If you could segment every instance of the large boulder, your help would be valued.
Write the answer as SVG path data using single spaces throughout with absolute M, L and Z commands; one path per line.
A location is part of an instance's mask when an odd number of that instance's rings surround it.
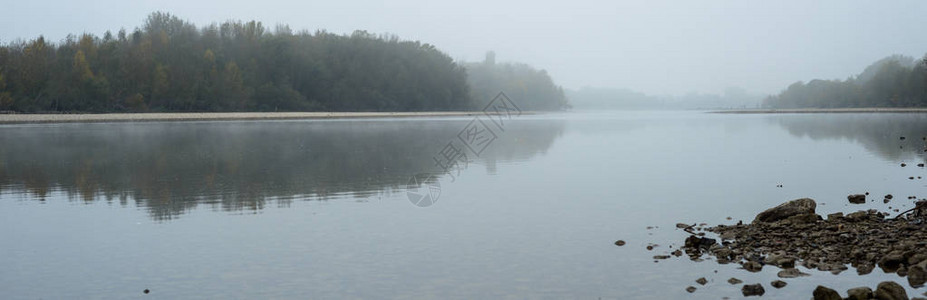
M 815 215 L 816 202 L 812 199 L 808 198 L 802 198 L 787 202 L 766 210 L 757 215 L 753 222 L 754 223 L 769 223 L 787 219 L 794 216 L 809 215 Z

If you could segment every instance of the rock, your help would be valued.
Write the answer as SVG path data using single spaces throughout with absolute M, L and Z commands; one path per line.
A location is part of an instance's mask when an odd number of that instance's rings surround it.
M 864 204 L 866 201 L 866 196 L 863 194 L 852 194 L 854 195 L 850 195 L 847 197 L 849 202 L 853 204 Z
M 883 198 L 888 199 L 890 200 L 893 199 L 893 195 L 892 194 L 888 194 Z
M 904 256 L 904 252 L 900 251 L 892 251 L 886 255 L 882 257 L 882 258 L 878 263 L 880 267 L 884 270 L 889 273 L 894 272 L 900 267 L 902 263 L 906 261 Z
M 765 292 L 765 291 L 761 284 L 757 283 L 755 284 L 747 284 L 742 287 L 742 293 L 745 297 L 754 296 L 762 296 Z
M 687 292 L 692 293 L 696 291 L 697 289 L 696 287 L 692 286 L 688 286 L 686 289 Z
M 908 268 L 907 273 L 907 278 L 909 283 L 912 287 L 917 288 L 922 287 L 927 281 L 927 272 L 925 272 L 925 269 L 917 265 L 915 265 Z
M 677 223 L 676 226 L 676 228 L 682 229 L 686 228 L 693 227 L 693 225 L 689 225 L 684 223 Z
M 870 264 L 863 264 L 856 267 L 856 268 L 858 275 L 865 275 L 871 273 L 874 268 L 874 265 Z
M 890 281 L 885 281 L 878 284 L 877 288 L 874 293 L 874 299 L 885 300 L 907 300 L 909 299 L 904 288 L 900 285 L 894 282 Z
M 793 278 L 805 276 L 810 276 L 809 274 L 801 272 L 801 271 L 795 268 L 789 268 L 778 272 L 777 276 L 781 278 Z
M 786 286 L 787 284 L 786 282 L 779 280 L 775 280 L 771 282 L 771 284 L 772 286 L 778 289 Z
M 813 300 L 842 300 L 842 298 L 837 291 L 829 288 L 818 285 L 813 292 Z
M 862 221 L 868 218 L 869 213 L 865 211 L 858 211 L 846 215 L 846 219 L 849 221 L 853 222 Z
M 752 272 L 758 272 L 762 270 L 763 265 L 755 261 L 747 261 L 742 265 L 745 270 Z
M 923 167 L 926 165 L 924 163 L 920 163 L 916 165 L 919 167 Z
M 622 240 L 619 240 L 615 242 L 615 245 L 618 246 L 622 246 L 626 244 L 626 242 Z
M 838 212 L 836 213 L 828 214 L 827 216 L 827 220 L 831 221 L 838 220 L 844 218 L 844 216 L 842 212 Z
M 727 283 L 728 282 L 733 285 L 739 284 L 743 282 L 743 281 L 733 277 L 729 279 L 728 279 Z
M 657 255 L 653 256 L 653 260 L 654 259 L 662 260 L 667 259 L 671 257 L 668 255 Z
M 873 294 L 871 289 L 868 287 L 859 287 L 853 288 L 847 291 L 848 295 L 847 300 L 866 300 L 871 299 Z
M 811 214 L 815 214 L 816 202 L 809 198 L 802 198 L 787 202 L 766 210 L 757 215 L 753 222 L 754 223 L 768 223 L 786 219 L 790 217 L 798 215 Z
M 707 284 L 707 279 L 703 277 L 702 277 L 698 279 L 697 278 L 696 282 L 701 285 L 703 285 Z
M 688 238 L 685 241 L 684 247 L 687 248 L 696 248 L 696 249 L 700 248 L 707 249 L 716 243 L 715 239 L 700 237 L 692 235 Z
M 778 261 L 778 266 L 785 269 L 790 269 L 795 267 L 795 259 L 793 258 L 783 258 Z

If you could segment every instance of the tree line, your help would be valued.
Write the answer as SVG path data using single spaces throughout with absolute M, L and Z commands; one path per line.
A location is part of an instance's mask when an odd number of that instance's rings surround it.
M 859 75 L 845 80 L 824 80 L 816 79 L 805 83 L 800 81 L 793 84 L 777 95 L 771 96 L 763 100 L 763 106 L 769 108 L 835 108 L 858 107 L 927 107 L 927 56 L 919 60 L 899 55 L 894 55 L 882 59 L 869 66 Z
M 363 31 L 342 35 L 319 31 L 312 33 L 304 30 L 294 33 L 288 26 L 278 26 L 271 31 L 258 22 L 229 21 L 199 28 L 168 13 L 156 12 L 149 15 L 142 26 L 132 31 L 107 32 L 101 37 L 90 34 L 71 35 L 58 43 L 47 42 L 44 38 L 0 44 L 0 111 L 29 112 L 123 112 L 316 111 L 438 111 L 479 109 L 477 103 L 493 92 L 470 88 L 466 67 L 430 44 L 403 40 L 393 35 L 376 35 Z M 533 97 L 538 93 L 530 92 L 525 97 Z

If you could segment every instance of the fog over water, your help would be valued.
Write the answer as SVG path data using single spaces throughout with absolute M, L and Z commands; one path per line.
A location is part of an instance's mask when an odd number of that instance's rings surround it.
M 925 291 L 909 287 L 900 277 L 877 270 L 862 277 L 852 270 L 837 275 L 810 269 L 811 277 L 788 279 L 788 287 L 775 290 L 766 284 L 777 278 L 775 266 L 753 274 L 735 265 L 673 257 L 655 264 L 652 256 L 671 253 L 688 236 L 675 223 L 731 224 L 751 220 L 757 212 L 790 199 L 810 197 L 817 201 L 819 215 L 868 209 L 910 208 L 906 195 L 925 197 L 924 180 L 907 178 L 924 175 L 926 119 L 920 114 L 709 114 L 698 112 L 607 112 L 521 116 L 506 123 L 504 132 L 457 174 L 439 176 L 441 195 L 434 205 L 420 208 L 410 203 L 408 180 L 412 174 L 435 171 L 434 156 L 472 120 L 465 117 L 354 120 L 0 125 L 0 254 L 0 296 L 7 298 L 133 298 L 150 288 L 153 298 L 383 298 L 523 298 L 656 299 L 740 297 L 740 286 L 726 283 L 730 277 L 764 284 L 771 299 L 806 299 L 819 283 L 841 291 L 886 280 L 900 281 L 913 296 Z M 896 194 L 891 203 L 847 204 L 847 193 Z M 701 276 L 711 281 L 692 295 L 683 290 Z M 628 245 L 615 247 L 618 238 Z

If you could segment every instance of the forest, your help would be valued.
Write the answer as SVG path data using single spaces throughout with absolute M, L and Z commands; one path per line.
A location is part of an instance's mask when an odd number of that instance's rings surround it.
M 257 21 L 231 21 L 199 27 L 168 13 L 156 12 L 149 15 L 142 26 L 131 31 L 106 32 L 101 38 L 91 34 L 71 35 L 56 44 L 42 37 L 0 44 L 0 112 L 43 113 L 291 111 L 435 111 L 476 110 L 499 91 L 510 91 L 510 97 L 525 109 L 546 110 L 562 109 L 567 106 L 563 92 L 546 73 L 521 64 L 506 64 L 495 67 L 480 63 L 469 64 L 455 61 L 432 44 L 402 40 L 394 35 L 377 35 L 362 31 L 342 35 L 321 31 L 294 31 L 287 26 L 276 26 L 272 31 Z
M 893 55 L 882 59 L 870 65 L 859 75 L 843 80 L 823 80 L 817 79 L 806 82 L 796 82 L 777 95 L 770 96 L 763 100 L 763 106 L 767 108 L 847 108 L 870 107 L 927 107 L 927 56 L 919 60 L 900 55 Z

